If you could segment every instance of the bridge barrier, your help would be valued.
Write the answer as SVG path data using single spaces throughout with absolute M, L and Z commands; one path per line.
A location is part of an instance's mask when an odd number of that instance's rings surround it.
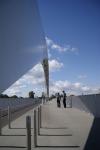
M 76 108 L 91 114 L 95 117 L 100 117 L 100 94 L 93 94 L 89 95 L 84 95 L 76 96 L 72 96 L 72 107 Z
M 38 98 L 39 99 L 35 98 L 37 99 L 27 98 L 0 98 L 0 108 L 2 111 L 2 117 L 9 115 L 8 114 L 8 105 L 10 107 L 11 111 L 11 113 L 22 110 L 23 109 L 33 105 L 34 106 L 36 106 L 42 103 L 42 100 Z

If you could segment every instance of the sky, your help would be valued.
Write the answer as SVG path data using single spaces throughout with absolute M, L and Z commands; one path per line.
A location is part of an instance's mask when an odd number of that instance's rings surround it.
M 48 49 L 49 62 L 50 70 L 50 93 L 52 94 L 56 92 L 62 92 L 63 89 L 67 92 L 65 93 L 82 94 L 96 93 L 100 92 L 100 35 L 100 0 L 38 0 L 38 2 L 42 25 L 44 30 L 46 40 Z M 44 80 L 43 75 L 43 71 L 40 64 L 37 64 L 34 68 L 15 84 L 9 89 L 5 92 L 7 93 L 25 96 L 28 91 L 34 89 L 37 94 L 43 90 L 44 86 L 43 87 Z

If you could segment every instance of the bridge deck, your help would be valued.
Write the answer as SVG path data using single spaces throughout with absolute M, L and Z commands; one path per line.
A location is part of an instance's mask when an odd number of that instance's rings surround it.
M 61 108 L 57 108 L 56 104 L 56 100 L 54 99 L 54 100 L 49 102 L 42 106 L 42 127 L 40 130 L 40 134 L 38 137 L 38 147 L 36 148 L 34 148 L 33 141 L 33 129 L 31 129 L 32 137 L 32 150 L 34 149 L 39 150 L 50 150 L 57 149 L 61 150 L 65 149 L 70 150 L 83 150 L 86 141 L 93 121 L 93 116 L 89 114 L 74 108 L 66 108 L 66 109 L 61 106 Z M 31 110 L 26 113 L 15 120 L 11 122 L 11 130 L 10 128 L 9 130 L 7 125 L 3 127 L 3 134 L 4 135 L 0 136 L 0 150 L 13 150 L 11 149 L 18 150 L 24 150 L 28 149 L 24 147 L 26 147 L 26 116 L 28 115 L 32 116 L 32 121 L 31 119 L 32 124 L 32 128 L 34 128 L 33 125 L 33 110 Z

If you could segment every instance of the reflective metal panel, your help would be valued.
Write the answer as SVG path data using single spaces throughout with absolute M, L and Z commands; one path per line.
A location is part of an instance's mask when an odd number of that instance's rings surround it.
M 47 51 L 45 39 L 44 34 L 42 30 L 39 13 L 38 10 L 36 0 L 0 0 L 0 92 L 4 91 L 6 89 L 13 83 L 17 80 L 30 69 L 37 63 L 42 61 L 47 58 Z

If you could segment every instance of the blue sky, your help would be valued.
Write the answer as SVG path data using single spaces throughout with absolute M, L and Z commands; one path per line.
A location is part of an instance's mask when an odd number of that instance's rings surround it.
M 78 94 L 83 93 L 98 93 L 100 88 L 100 58 L 99 60 L 100 54 L 100 4 L 99 0 L 38 0 L 39 9 L 42 23 L 47 43 L 49 53 L 50 73 L 50 89 L 51 93 L 64 90 L 67 92 Z M 23 86 L 24 84 L 25 88 L 21 88 L 21 93 L 19 94 L 25 95 L 25 91 L 26 92 L 31 89 L 34 88 L 31 82 L 27 85 L 25 78 L 27 77 L 24 77 L 24 82 L 21 81 L 19 85 Z M 19 88 L 16 85 L 12 88 L 14 92 L 10 91 L 11 93 L 16 94 L 16 87 Z M 39 82 L 41 82 L 41 86 L 42 86 L 43 80 L 43 76 Z M 34 76 L 34 79 L 30 78 L 33 82 L 33 84 L 36 79 Z M 35 68 L 41 68 L 38 64 Z M 36 72 L 40 74 L 41 74 L 42 71 Z
M 51 51 L 52 58 L 56 58 L 58 57 L 61 62 L 63 62 L 64 66 L 62 70 L 58 73 L 57 71 L 53 77 L 56 80 L 62 80 L 62 79 L 66 80 L 66 79 L 72 82 L 82 82 L 87 85 L 92 86 L 100 86 L 100 65 L 99 67 L 100 61 L 99 57 L 100 53 L 100 1 L 98 0 L 42 0 L 38 0 L 40 13 L 41 15 L 42 22 L 46 36 L 51 39 L 57 44 L 62 46 L 69 45 L 73 47 L 77 48 L 77 54 L 74 53 L 76 52 L 64 52 L 60 53 L 56 51 Z M 81 76 L 81 80 L 77 77 Z

